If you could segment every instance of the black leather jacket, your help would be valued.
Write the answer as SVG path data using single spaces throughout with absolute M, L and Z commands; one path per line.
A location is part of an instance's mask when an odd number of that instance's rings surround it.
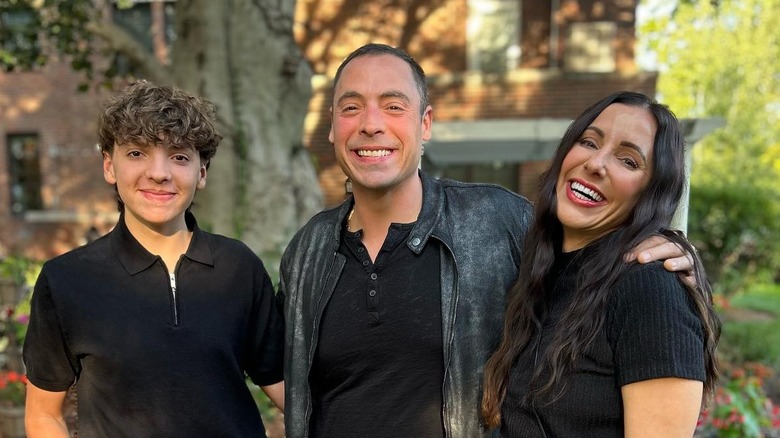
M 505 292 L 516 278 L 520 261 L 522 244 L 532 216 L 532 205 L 524 198 L 497 186 L 434 179 L 421 173 L 423 185 L 423 208 L 407 242 L 409 249 L 419 253 L 430 239 L 441 241 L 441 293 L 445 374 L 442 386 L 444 404 L 442 412 L 446 434 L 450 438 L 471 438 L 485 435 L 479 415 L 484 364 L 497 344 L 502 328 Z M 339 207 L 319 213 L 297 233 L 286 250 L 281 263 L 279 292 L 284 300 L 286 327 L 285 377 L 286 393 L 285 411 L 286 435 L 293 438 L 308 437 L 312 406 L 309 375 L 318 340 L 320 319 L 341 274 L 346 259 L 337 252 L 344 220 L 353 203 L 351 197 Z

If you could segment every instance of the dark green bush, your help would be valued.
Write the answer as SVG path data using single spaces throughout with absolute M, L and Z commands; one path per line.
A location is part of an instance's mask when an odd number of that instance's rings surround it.
M 733 295 L 756 283 L 771 283 L 780 271 L 780 204 L 780 198 L 777 189 L 750 185 L 725 185 L 703 184 L 692 185 L 688 225 L 690 238 L 697 247 L 714 288 L 715 292 Z

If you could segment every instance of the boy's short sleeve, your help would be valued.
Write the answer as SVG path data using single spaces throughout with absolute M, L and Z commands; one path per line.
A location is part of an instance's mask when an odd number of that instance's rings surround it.
M 255 274 L 256 292 L 250 322 L 248 352 L 249 350 L 248 361 L 245 370 L 254 383 L 260 386 L 264 386 L 280 382 L 283 378 L 284 346 L 284 320 L 275 295 L 271 280 L 264 267 L 260 262 Z
M 65 391 L 75 382 L 78 372 L 78 362 L 73 356 L 68 349 L 65 335 L 62 328 L 44 267 L 36 283 L 31 301 L 31 310 L 29 324 L 23 347 L 23 357 L 29 381 L 38 388 L 55 392 Z

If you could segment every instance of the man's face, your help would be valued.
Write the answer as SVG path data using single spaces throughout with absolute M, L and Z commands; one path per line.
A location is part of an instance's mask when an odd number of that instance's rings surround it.
M 421 114 L 421 98 L 410 67 L 406 62 L 392 55 L 381 54 L 358 57 L 345 66 L 334 91 L 334 101 L 332 109 L 332 122 L 329 139 L 334 145 L 336 158 L 342 169 L 352 180 L 353 190 L 357 193 L 365 190 L 379 192 L 402 190 L 410 184 L 416 176 L 423 142 L 431 138 L 432 109 L 428 105 Z
M 132 232 L 143 228 L 163 232 L 169 232 L 185 229 L 184 213 L 192 202 L 196 191 L 206 186 L 206 167 L 201 161 L 198 152 L 193 148 L 172 148 L 164 146 L 141 146 L 131 145 L 115 145 L 111 154 L 104 153 L 103 167 L 105 180 L 111 184 L 116 184 L 119 195 L 124 204 L 125 218 L 128 227 Z

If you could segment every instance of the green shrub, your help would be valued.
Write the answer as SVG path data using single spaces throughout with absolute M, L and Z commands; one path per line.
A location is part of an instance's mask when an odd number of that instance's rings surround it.
M 709 184 L 692 184 L 689 215 L 689 236 L 697 247 L 714 288 L 715 292 L 731 295 L 744 291 L 752 285 L 759 283 L 771 283 L 780 271 L 780 226 L 780 195 L 776 188 L 764 188 L 754 185 L 718 185 Z
M 776 320 L 772 322 L 726 322 L 723 327 L 721 339 L 718 347 L 722 360 L 729 363 L 757 362 L 780 370 L 780 323 Z

